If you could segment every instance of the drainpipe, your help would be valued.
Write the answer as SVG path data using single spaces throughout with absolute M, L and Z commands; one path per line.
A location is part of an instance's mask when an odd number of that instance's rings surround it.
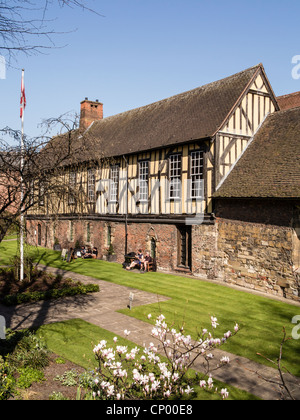
M 126 166 L 126 203 L 125 220 L 125 255 L 129 254 L 128 253 L 128 162 L 124 155 L 123 154 L 123 158 L 125 162 Z

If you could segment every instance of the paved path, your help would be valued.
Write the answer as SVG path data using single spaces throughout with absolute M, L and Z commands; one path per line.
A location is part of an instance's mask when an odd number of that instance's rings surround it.
M 0 305 L 0 315 L 5 316 L 7 328 L 16 329 L 21 329 L 69 319 L 80 318 L 112 332 L 117 335 L 124 336 L 124 329 L 131 331 L 130 340 L 139 345 L 148 345 L 150 341 L 154 341 L 151 335 L 151 325 L 123 314 L 117 313 L 119 309 L 126 308 L 129 303 L 129 294 L 134 293 L 133 305 L 137 306 L 160 302 L 169 299 L 166 297 L 115 284 L 70 272 L 63 271 L 49 267 L 47 270 L 60 273 L 75 280 L 79 280 L 85 283 L 90 282 L 99 284 L 101 292 L 83 296 L 79 296 L 49 301 L 21 305 L 12 308 Z M 216 362 L 223 355 L 229 356 L 231 363 L 213 374 L 214 378 L 249 392 L 265 400 L 275 400 L 280 398 L 279 389 L 260 378 L 257 372 L 264 377 L 274 380 L 278 379 L 278 371 L 220 350 L 214 351 Z M 300 399 L 300 388 L 295 385 L 300 382 L 299 378 L 291 378 L 289 381 L 290 389 L 295 392 L 294 398 Z M 195 369 L 201 371 L 201 365 L 195 365 Z

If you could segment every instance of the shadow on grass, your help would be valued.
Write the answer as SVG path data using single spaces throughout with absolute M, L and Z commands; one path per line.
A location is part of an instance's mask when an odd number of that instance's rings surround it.
M 53 321 L 52 320 L 68 319 L 68 312 L 71 306 L 74 312 L 84 311 L 88 307 L 92 306 L 95 299 L 91 293 L 80 295 L 63 297 L 55 299 L 43 300 L 38 302 L 19 305 L 8 307 L 0 304 L 0 314 L 5 317 L 6 324 L 6 328 L 14 330 L 33 328 Z M 70 269 L 70 264 L 61 260 L 59 252 L 51 251 L 39 248 L 27 247 L 26 252 L 26 256 L 32 258 L 36 266 L 39 270 L 46 271 L 48 266 L 57 267 L 56 272 L 52 273 L 57 277 L 57 284 L 67 278 L 66 271 Z M 18 253 L 17 244 L 5 243 L 1 243 L 1 254 L 6 265 L 11 257 Z M 82 265 L 85 261 L 77 261 L 74 263 L 80 271 Z
M 290 321 L 299 311 L 299 307 L 292 306 L 287 302 L 279 302 L 270 298 L 253 295 L 248 292 L 235 290 L 221 285 L 203 281 L 196 278 L 188 278 L 162 273 L 150 273 L 142 274 L 124 271 L 121 264 L 111 263 L 99 260 L 85 260 L 79 259 L 69 263 L 61 260 L 59 252 L 41 248 L 30 248 L 28 249 L 37 264 L 54 267 L 58 274 L 63 274 L 65 270 L 102 280 L 170 297 L 170 301 L 162 303 L 165 311 L 164 315 L 176 315 L 176 319 L 186 319 L 186 332 L 192 335 L 196 327 L 205 326 L 210 315 L 216 316 L 223 328 L 231 329 L 237 321 L 242 328 L 236 340 L 228 344 L 228 351 L 238 355 L 243 356 L 260 363 L 265 363 L 256 355 L 257 351 L 274 360 L 278 357 L 278 352 L 282 336 L 282 329 L 285 325 L 289 336 L 294 325 Z M 286 347 L 285 356 L 285 365 L 293 373 L 300 376 L 300 367 L 295 360 L 299 360 L 300 350 L 300 340 L 291 340 Z M 143 311 L 151 309 L 141 307 L 129 314 L 139 319 L 144 319 L 145 315 Z M 13 245 L 5 243 L 6 252 Z M 11 248 L 11 252 L 16 252 L 16 248 Z

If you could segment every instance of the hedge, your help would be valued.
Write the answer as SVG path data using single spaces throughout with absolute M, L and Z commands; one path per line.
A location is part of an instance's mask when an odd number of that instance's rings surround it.
M 27 292 L 9 295 L 5 296 L 1 301 L 4 305 L 8 306 L 12 306 L 25 303 L 41 301 L 42 300 L 56 299 L 62 297 L 70 296 L 81 295 L 89 293 L 99 292 L 100 289 L 98 285 L 94 284 L 89 284 L 85 285 L 82 284 L 78 285 L 65 287 L 62 289 L 55 289 L 42 292 L 34 291 L 36 292 Z

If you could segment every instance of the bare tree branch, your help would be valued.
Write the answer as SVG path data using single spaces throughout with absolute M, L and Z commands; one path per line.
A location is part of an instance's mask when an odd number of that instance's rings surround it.
M 26 54 L 37 53 L 42 53 L 43 51 L 56 46 L 53 38 L 57 35 L 64 34 L 67 32 L 60 32 L 50 28 L 53 21 L 47 19 L 48 11 L 57 4 L 61 7 L 78 8 L 83 11 L 87 11 L 102 17 L 98 12 L 87 6 L 86 0 L 45 0 L 42 2 L 35 0 L 0 0 L 0 52 L 6 55 L 9 59 L 16 58 L 16 54 L 21 52 Z
M 86 202 L 85 190 L 80 184 L 72 185 L 69 181 L 69 167 L 78 164 L 81 155 L 86 153 L 85 140 L 78 129 L 78 116 L 73 118 L 67 114 L 58 118 L 51 118 L 44 122 L 45 131 L 40 137 L 29 138 L 25 135 L 23 139 L 24 146 L 21 150 L 20 144 L 21 132 L 7 127 L 0 131 L 0 135 L 5 138 L 8 136 L 16 141 L 17 146 L 11 146 L 11 142 L 0 139 L 0 242 L 2 241 L 11 224 L 18 224 L 19 217 L 32 209 L 38 209 L 39 212 L 52 215 L 56 215 L 62 202 L 71 194 L 78 207 Z M 55 126 L 59 134 L 52 140 L 48 130 L 52 131 Z M 24 197 L 21 201 L 21 188 L 23 188 Z M 23 164 L 21 167 L 21 158 L 23 158 Z

